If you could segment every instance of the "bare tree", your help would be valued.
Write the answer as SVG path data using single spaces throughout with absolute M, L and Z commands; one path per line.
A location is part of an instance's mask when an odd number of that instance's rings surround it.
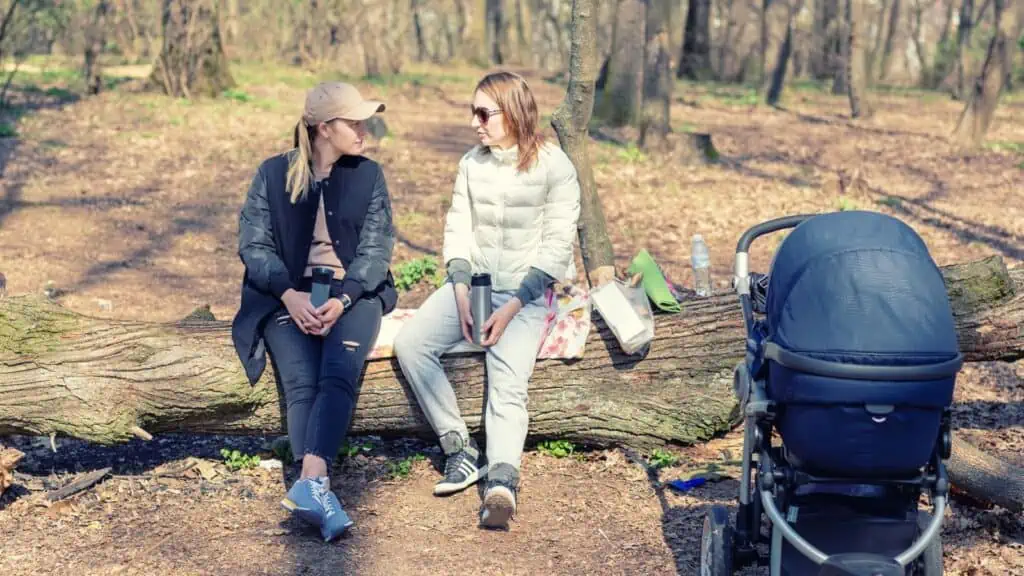
M 607 232 L 606 222 L 597 191 L 588 150 L 588 129 L 594 105 L 595 87 L 598 68 L 595 10 L 594 0 L 573 0 L 571 27 L 570 60 L 570 78 L 565 99 L 552 115 L 551 122 L 562 148 L 570 158 L 576 168 L 581 188 L 581 212 L 578 227 L 581 252 L 586 275 L 591 286 L 599 286 L 615 278 L 614 253 Z
M 775 68 L 766 97 L 766 103 L 771 106 L 776 106 L 780 100 L 784 87 L 790 59 L 793 51 L 795 20 L 802 9 L 804 4 L 804 0 L 793 0 L 789 7 L 785 35 L 783 42 L 780 46 Z
M 640 117 L 643 89 L 644 38 L 645 34 L 646 8 L 645 0 L 619 0 L 614 27 L 612 51 L 608 64 L 608 74 L 597 109 L 597 116 L 603 121 L 612 126 L 636 125 Z
M 150 77 L 150 84 L 171 96 L 189 98 L 198 95 L 216 96 L 234 85 L 224 50 L 217 14 L 217 3 L 213 0 L 163 0 L 162 25 L 164 37 L 162 49 Z
M 1006 70 L 1010 69 L 1016 48 L 1016 41 L 1020 34 L 1021 24 L 1024 20 L 1024 1 L 1018 0 L 994 0 L 996 31 L 989 45 L 981 72 L 975 81 L 972 91 L 952 135 L 955 140 L 967 145 L 980 145 L 993 119 L 996 108 L 1007 78 Z M 1005 10 L 1007 1 L 1011 3 L 1010 10 Z
M 671 128 L 671 103 L 674 80 L 672 76 L 668 27 L 671 21 L 671 3 L 667 0 L 647 0 L 645 61 L 643 73 L 643 107 L 640 127 L 639 146 L 651 149 L 665 148 Z
M 505 56 L 503 51 L 508 44 L 508 23 L 505 16 L 503 0 L 486 0 L 486 40 L 491 64 L 502 65 L 505 61 Z
M 867 117 L 873 115 L 873 109 L 867 99 L 867 90 L 866 45 L 864 35 L 863 17 L 865 12 L 862 0 L 845 0 L 845 7 L 848 32 L 846 68 L 848 94 L 852 118 Z
M 885 80 L 888 75 L 891 63 L 891 59 L 895 44 L 896 33 L 900 18 L 901 10 L 901 0 L 891 0 L 887 29 L 878 70 L 878 76 L 879 80 Z
M 711 60 L 711 43 L 710 30 L 711 0 L 688 0 L 688 8 L 684 28 L 683 41 L 677 69 L 677 77 L 699 81 L 709 79 L 713 76 Z

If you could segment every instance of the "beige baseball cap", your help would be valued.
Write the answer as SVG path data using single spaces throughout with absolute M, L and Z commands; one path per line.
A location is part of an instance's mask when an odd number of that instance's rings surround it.
M 364 99 L 355 86 L 342 82 L 324 82 L 309 90 L 306 97 L 303 115 L 303 120 L 307 125 L 312 126 L 338 118 L 358 121 L 367 119 L 376 114 L 385 110 L 385 106 L 382 102 Z

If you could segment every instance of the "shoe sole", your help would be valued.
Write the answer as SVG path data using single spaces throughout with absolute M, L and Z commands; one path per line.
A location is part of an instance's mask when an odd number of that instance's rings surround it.
M 318 527 L 322 525 L 322 518 L 312 510 L 298 506 L 295 502 L 285 497 L 280 503 L 282 508 L 303 520 L 313 525 Z
M 445 496 L 459 492 L 467 488 L 480 480 L 487 472 L 487 466 L 485 465 L 462 482 L 457 484 L 449 483 L 444 483 L 436 484 L 433 490 L 434 496 Z
M 484 508 L 484 512 L 481 516 L 481 525 L 488 528 L 507 528 L 508 523 L 515 513 L 516 509 L 516 505 L 513 498 L 508 490 L 502 489 L 496 489 L 491 493 L 486 496 L 483 504 Z

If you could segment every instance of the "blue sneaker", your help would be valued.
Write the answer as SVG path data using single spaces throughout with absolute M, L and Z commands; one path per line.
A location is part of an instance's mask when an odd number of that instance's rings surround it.
M 345 530 L 352 526 L 353 522 L 343 510 L 337 497 L 330 489 L 328 478 L 315 479 L 308 478 L 297 481 L 289 491 L 281 503 L 282 507 L 307 522 L 320 527 L 323 538 L 327 542 L 342 534 Z

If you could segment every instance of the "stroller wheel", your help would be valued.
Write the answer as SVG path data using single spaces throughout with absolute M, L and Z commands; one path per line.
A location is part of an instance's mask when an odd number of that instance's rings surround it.
M 942 539 L 940 533 L 925 549 L 916 561 L 917 570 L 914 572 L 918 576 L 943 576 L 943 560 Z M 918 524 L 922 532 L 930 522 L 932 516 L 926 512 L 922 511 L 918 513 Z
M 714 505 L 708 511 L 704 519 L 700 552 L 700 576 L 731 576 L 733 572 L 733 529 L 729 522 L 729 514 L 727 509 L 720 505 Z

